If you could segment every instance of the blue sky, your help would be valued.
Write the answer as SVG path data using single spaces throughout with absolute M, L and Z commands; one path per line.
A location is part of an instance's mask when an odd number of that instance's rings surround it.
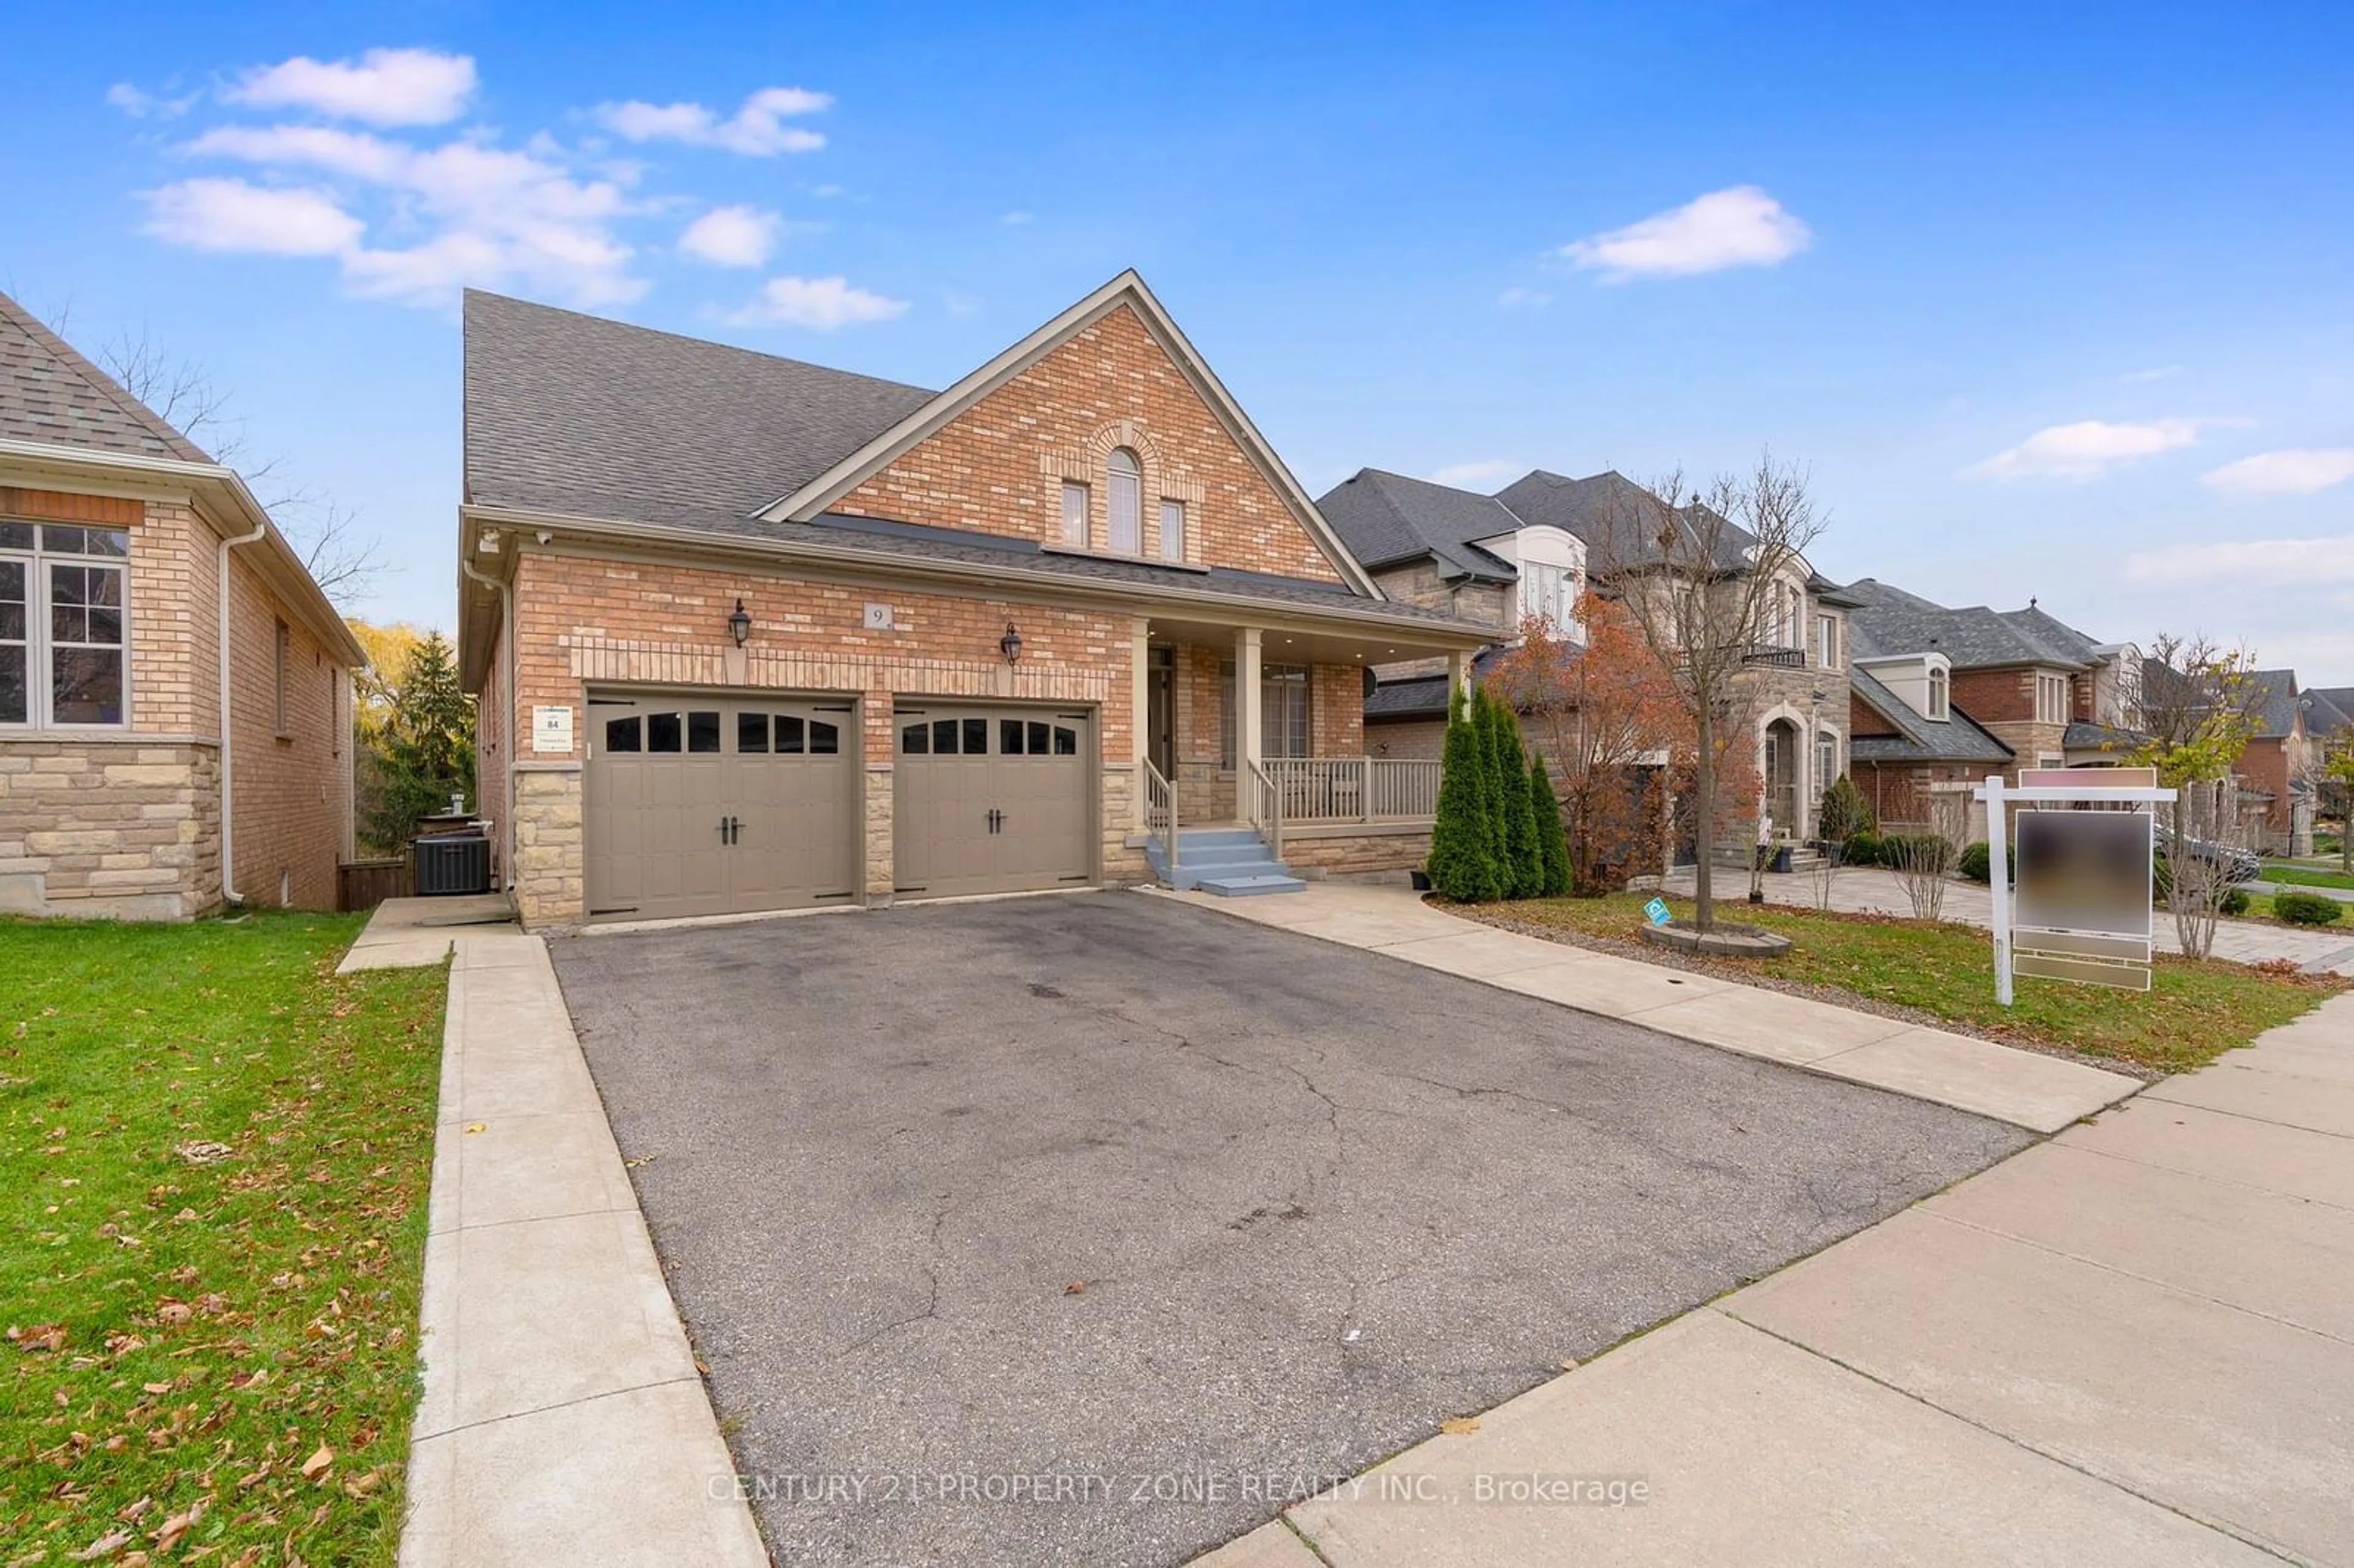
M 11 93 L 0 110 L 0 283 L 87 341 L 143 329 L 232 393 L 251 461 L 355 512 L 394 556 L 363 613 L 447 623 L 460 459 L 456 288 L 477 284 L 924 385 L 943 386 L 1126 265 L 1139 268 L 1311 491 L 1365 465 L 1499 484 L 1525 467 L 1702 474 L 1748 462 L 1763 444 L 1809 467 L 1830 523 L 1816 563 L 1838 578 L 1871 574 L 1952 603 L 2042 604 L 2104 639 L 2203 629 L 2325 683 L 2354 683 L 2354 22 L 2332 6 L 1401 6 L 815 7 L 410 5 L 41 7 L 12 20 Z

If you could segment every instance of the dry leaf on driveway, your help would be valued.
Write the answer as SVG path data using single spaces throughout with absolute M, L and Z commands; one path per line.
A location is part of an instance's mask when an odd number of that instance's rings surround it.
M 1452 1436 L 1463 1436 L 1477 1432 L 1480 1424 L 1476 1417 L 1451 1417 L 1441 1421 L 1439 1429 L 1442 1434 Z

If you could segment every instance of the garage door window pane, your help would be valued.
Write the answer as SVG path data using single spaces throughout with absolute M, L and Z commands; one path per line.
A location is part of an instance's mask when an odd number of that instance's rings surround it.
M 679 753 L 682 749 L 683 729 L 680 715 L 673 713 L 647 715 L 647 751 L 654 753 Z
M 930 727 L 928 723 L 920 721 L 902 727 L 901 736 L 901 751 L 908 755 L 929 755 Z
M 839 751 L 839 731 L 836 726 L 822 721 L 811 720 L 808 726 L 808 749 L 811 755 L 837 755 Z
M 988 748 L 988 725 L 986 719 L 975 717 L 963 720 L 962 752 L 967 755 L 984 755 Z
M 737 751 L 740 754 L 765 754 L 769 748 L 769 720 L 767 715 L 739 711 L 737 716 Z
M 1027 749 L 1031 755 L 1046 755 L 1049 750 L 1049 726 L 1042 721 L 1030 721 L 1027 726 L 1028 739 Z
M 1077 739 L 1076 731 L 1069 727 L 1056 726 L 1054 731 L 1054 753 L 1058 756 L 1076 756 L 1077 752 Z
M 779 754 L 801 754 L 804 749 L 804 720 L 798 715 L 778 715 L 775 719 L 774 749 Z
M 642 749 L 642 720 L 636 716 L 608 721 L 605 744 L 608 753 L 639 753 Z
M 1007 719 L 1000 721 L 1000 755 L 1018 756 L 1023 753 L 1023 726 L 1022 721 Z
M 933 753 L 942 755 L 955 755 L 959 750 L 958 741 L 960 731 L 958 722 L 952 719 L 933 721 Z
M 688 716 L 688 750 L 693 753 L 716 753 L 722 750 L 720 715 L 716 711 L 692 711 Z

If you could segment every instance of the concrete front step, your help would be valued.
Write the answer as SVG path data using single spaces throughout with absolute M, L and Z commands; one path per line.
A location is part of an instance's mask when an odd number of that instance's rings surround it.
M 1257 832 L 1246 827 L 1181 830 L 1177 869 L 1173 875 L 1158 849 L 1148 849 L 1148 860 L 1157 877 L 1181 890 L 1197 887 L 1225 896 L 1246 896 L 1260 893 L 1292 892 L 1305 886 L 1273 855 Z
M 1239 897 L 1270 894 L 1303 892 L 1306 885 L 1301 879 L 1278 872 L 1271 874 L 1229 875 L 1204 876 L 1195 885 L 1200 890 L 1223 897 Z

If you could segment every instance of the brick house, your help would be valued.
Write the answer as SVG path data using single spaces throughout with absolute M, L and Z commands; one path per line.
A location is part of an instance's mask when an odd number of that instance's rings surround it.
M 2130 643 L 2102 643 L 2031 603 L 2023 610 L 1998 611 L 1983 606 L 1954 609 L 1866 577 L 1840 590 L 1854 602 L 1851 730 L 1856 735 L 1854 780 L 1887 825 L 1918 827 L 1925 821 L 1924 794 L 1934 782 L 1978 781 L 1997 773 L 2016 783 L 2020 768 L 2118 766 L 2137 743 L 2143 659 Z M 1983 838 L 1982 820 L 1974 810 L 1971 833 Z
M 0 913 L 183 919 L 239 901 L 321 909 L 335 907 L 337 859 L 351 853 L 350 673 L 365 657 L 343 622 L 237 474 L 189 441 L 5 295 L 0 295 Z
M 2322 769 L 2329 739 L 2354 720 L 2354 689 L 2302 687 L 2293 668 L 2253 672 L 2256 730 L 2233 768 L 2247 792 L 2246 806 L 2262 810 L 2262 847 L 2291 855 L 2312 854 L 2315 821 L 2325 807 Z
M 1490 496 L 1367 468 L 1320 499 L 1320 506 L 1387 594 L 1474 620 L 1490 629 L 1491 641 L 1474 664 L 1481 674 L 1530 617 L 1543 617 L 1575 641 L 1575 608 L 1617 521 L 1634 514 L 1645 493 L 1615 471 L 1573 480 L 1538 469 Z M 1846 769 L 1848 754 L 1847 601 L 1838 588 L 1800 564 L 1766 599 L 1767 616 L 1745 676 L 1755 693 L 1753 747 L 1766 784 L 1766 806 L 1780 837 L 1810 837 L 1822 791 Z M 1384 662 L 1365 711 L 1369 750 L 1384 757 L 1436 757 L 1443 741 L 1448 695 L 1446 673 L 1428 662 Z
M 551 925 L 1129 882 L 1152 875 L 1190 830 L 1218 830 L 1221 851 L 1252 838 L 1302 874 L 1405 868 L 1426 855 L 1437 766 L 1368 758 L 1362 740 L 1369 667 L 1391 658 L 1468 659 L 1484 634 L 1455 616 L 1384 597 L 1140 279 L 1124 272 L 948 389 L 937 392 L 476 292 L 465 302 L 465 493 L 460 514 L 461 670 L 481 701 L 481 779 L 503 832 L 502 874 L 527 923 Z

